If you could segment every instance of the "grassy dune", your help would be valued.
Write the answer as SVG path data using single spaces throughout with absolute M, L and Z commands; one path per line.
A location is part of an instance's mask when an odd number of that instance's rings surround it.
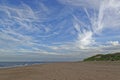
M 108 54 L 100 54 L 87 58 L 83 60 L 85 61 L 120 61 L 120 52 L 116 53 Z

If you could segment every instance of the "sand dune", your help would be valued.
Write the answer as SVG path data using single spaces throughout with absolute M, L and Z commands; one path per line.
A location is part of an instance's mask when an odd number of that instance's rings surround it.
M 117 62 L 79 62 L 63 63 L 53 63 L 47 64 L 35 65 L 23 67 L 10 68 L 6 69 L 0 69 L 0 80 L 120 80 L 120 63 L 119 61 Z

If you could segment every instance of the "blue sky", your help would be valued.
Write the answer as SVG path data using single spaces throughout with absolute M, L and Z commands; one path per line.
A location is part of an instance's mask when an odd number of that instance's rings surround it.
M 32 0 L 0 0 L 0 61 L 40 61 L 61 60 L 80 60 L 86 57 L 96 54 L 104 53 L 119 52 L 120 50 L 120 31 L 119 33 L 120 27 L 120 1 L 118 0 L 84 0 Z

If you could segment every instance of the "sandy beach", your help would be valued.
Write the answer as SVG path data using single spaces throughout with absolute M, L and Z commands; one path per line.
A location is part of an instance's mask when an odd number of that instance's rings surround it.
M 21 67 L 0 69 L 0 80 L 120 80 L 120 63 L 119 61 L 117 62 L 72 62 L 58 63 L 54 63 L 44 64 L 28 66 Z

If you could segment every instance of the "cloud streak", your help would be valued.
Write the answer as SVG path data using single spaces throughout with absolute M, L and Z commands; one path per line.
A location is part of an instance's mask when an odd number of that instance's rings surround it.
M 19 4 L 19 6 L 4 4 L 5 5 L 0 4 L 0 45 L 4 45 L 0 47 L 0 52 L 4 52 L 6 53 L 10 52 L 17 53 L 27 53 L 45 55 L 50 54 L 48 55 L 66 56 L 77 57 L 78 59 L 78 56 L 83 57 L 88 56 L 99 53 L 103 53 L 109 51 L 120 51 L 118 50 L 119 44 L 119 36 L 120 33 L 118 32 L 120 28 L 120 1 L 118 0 L 65 0 L 57 0 L 57 6 L 54 6 L 44 2 L 40 1 L 36 2 L 38 3 L 33 3 L 35 4 L 37 8 L 35 8 L 29 4 L 24 3 L 24 2 Z M 109 39 L 115 37 L 113 36 L 118 36 L 116 39 Z M 107 38 L 108 36 L 109 38 L 108 40 Z M 101 48 L 104 47 L 105 49 Z M 90 54 L 87 53 L 90 52 Z
M 51 48 L 48 47 L 49 44 L 43 46 L 44 42 L 44 38 L 45 40 L 53 36 L 58 35 L 63 31 L 60 31 L 64 28 L 65 20 L 61 21 L 61 20 L 57 22 L 49 23 L 50 20 L 51 22 L 56 19 L 62 19 L 60 18 L 65 16 L 63 15 L 68 13 L 67 11 L 63 13 L 60 12 L 58 15 L 54 16 L 54 11 L 51 11 L 45 4 L 41 2 L 42 3 L 38 3 L 35 5 L 39 8 L 38 9 L 34 9 L 28 5 L 24 3 L 22 3 L 18 6 L 11 6 L 6 4 L 2 5 L 0 5 L 0 13 L 1 11 L 0 18 L 1 16 L 0 21 L 0 44 L 4 46 L 0 46 L 1 49 L 3 49 L 2 52 L 8 49 L 9 49 L 15 53 L 19 52 L 23 53 L 22 49 L 26 49 L 26 52 L 29 52 L 29 50 L 34 50 L 31 52 L 35 53 L 34 52 L 45 54 L 54 54 L 55 52 L 51 50 L 51 53 L 50 50 Z M 52 18 L 49 16 L 50 14 L 52 17 Z M 53 41 L 51 44 L 54 43 Z M 43 50 L 45 51 L 40 51 Z M 63 24 L 60 24 L 61 23 Z
M 108 29 L 119 29 L 120 23 L 119 25 L 120 21 L 119 19 L 120 15 L 119 12 L 120 6 L 120 2 L 119 0 L 113 1 L 115 0 L 100 0 L 102 1 L 95 0 L 87 1 L 89 0 L 84 1 L 80 0 L 71 1 L 73 0 L 66 0 L 62 1 L 59 1 L 64 4 L 65 3 L 69 5 L 73 5 L 74 6 L 79 7 L 83 10 L 80 11 L 84 11 L 85 15 L 84 15 L 85 17 L 83 18 L 87 18 L 87 21 L 85 21 L 81 19 L 76 15 L 74 15 L 74 20 L 73 20 L 74 22 L 73 23 L 75 28 L 78 32 L 78 38 L 76 42 L 77 42 L 77 46 L 79 44 L 80 49 L 81 48 L 85 48 L 89 46 L 94 45 L 96 43 L 94 37 L 95 35 L 99 35 L 103 33 L 102 31 Z M 88 21 L 89 23 L 86 22 Z M 91 12 L 92 10 L 92 14 Z M 97 4 L 94 4 L 95 3 Z M 90 7 L 87 7 L 88 6 Z

